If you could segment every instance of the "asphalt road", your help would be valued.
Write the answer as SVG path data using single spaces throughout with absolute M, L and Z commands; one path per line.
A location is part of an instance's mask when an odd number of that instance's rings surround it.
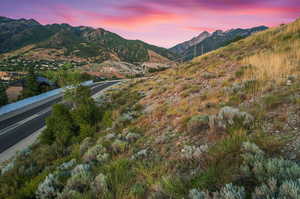
M 37 107 L 31 109 L 25 112 L 12 117 L 7 119 L 0 122 L 0 153 L 19 142 L 21 140 L 32 134 L 43 127 L 45 124 L 45 120 L 51 113 L 51 109 L 52 105 L 57 103 L 61 101 L 63 97 L 58 97 Z M 107 83 L 94 85 L 91 89 L 93 95 L 102 90 L 118 82 L 109 82 Z

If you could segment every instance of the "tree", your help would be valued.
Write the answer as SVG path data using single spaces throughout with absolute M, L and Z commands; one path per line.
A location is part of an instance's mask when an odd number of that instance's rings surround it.
M 54 141 L 58 143 L 61 147 L 68 146 L 71 142 L 73 137 L 78 135 L 78 128 L 75 124 L 72 117 L 68 107 L 66 105 L 62 104 L 57 104 L 53 106 L 53 107 L 51 116 L 46 119 L 46 123 L 47 127 L 45 131 L 43 132 L 41 137 L 41 141 L 46 144 L 52 144 Z
M 30 68 L 29 73 L 25 80 L 25 86 L 22 94 L 24 98 L 34 96 L 40 94 L 39 86 L 37 80 L 36 81 L 36 76 L 34 72 L 33 68 Z
M 71 102 L 72 104 L 75 108 L 81 104 L 88 104 L 91 98 L 90 99 L 91 93 L 91 91 L 89 87 L 79 85 L 68 89 L 65 92 L 65 97 L 64 95 L 65 100 Z
M 0 106 L 4 105 L 8 103 L 8 97 L 7 99 L 6 89 L 4 85 L 0 84 Z

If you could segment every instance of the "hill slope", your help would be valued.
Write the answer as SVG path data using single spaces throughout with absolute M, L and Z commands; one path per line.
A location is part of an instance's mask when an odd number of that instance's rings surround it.
M 153 77 L 129 81 L 112 89 L 97 100 L 102 112 L 102 120 L 83 135 L 96 128 L 98 133 L 92 133 L 82 141 L 78 141 L 79 137 L 74 132 L 73 143 L 63 148 L 64 153 L 60 153 L 61 147 L 60 143 L 64 138 L 58 130 L 57 139 L 51 145 L 38 143 L 28 150 L 22 152 L 9 164 L 2 169 L 0 197 L 5 198 L 91 198 L 206 198 L 297 198 L 300 191 L 299 181 L 300 139 L 300 70 L 299 66 L 300 54 L 300 19 L 293 23 L 264 31 L 206 54 L 180 66 L 164 71 Z M 72 117 L 78 118 L 78 109 L 68 115 L 66 111 L 57 113 L 62 114 L 70 121 Z
M 33 20 L 20 19 L 18 20 L 1 17 L 0 20 L 0 53 L 5 53 L 13 51 L 31 44 L 30 50 L 34 49 L 39 50 L 46 49 L 50 49 L 53 51 L 62 49 L 64 53 L 59 56 L 70 56 L 82 58 L 87 61 L 100 62 L 110 59 L 118 59 L 122 61 L 133 63 L 134 62 L 140 62 L 149 61 L 149 57 L 148 50 L 152 50 L 158 54 L 169 59 L 174 59 L 175 55 L 166 49 L 151 45 L 138 40 L 127 40 L 114 33 L 105 30 L 100 28 L 96 29 L 88 27 L 73 27 L 67 24 L 40 25 L 37 21 Z M 54 56 L 53 55 L 53 59 L 59 58 Z

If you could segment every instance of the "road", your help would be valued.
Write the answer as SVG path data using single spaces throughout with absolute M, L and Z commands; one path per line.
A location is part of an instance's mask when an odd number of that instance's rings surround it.
M 45 125 L 45 120 L 51 113 L 51 109 L 52 105 L 57 103 L 61 101 L 62 97 L 60 96 L 56 98 L 45 103 L 14 116 L 10 118 L 4 120 L 0 122 L 0 153 L 1 153 L 10 147 L 14 145 L 23 139 L 40 129 Z M 99 83 L 91 87 L 92 93 L 93 95 L 102 90 L 118 82 L 108 82 L 103 84 Z

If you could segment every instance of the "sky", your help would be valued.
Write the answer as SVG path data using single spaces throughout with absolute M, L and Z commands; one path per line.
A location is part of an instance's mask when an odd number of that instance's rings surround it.
M 76 26 L 82 25 L 105 29 L 116 33 L 128 39 L 138 39 L 156 45 L 168 48 L 183 41 L 188 40 L 206 30 L 210 32 L 220 29 L 225 30 L 233 28 L 247 28 L 261 25 L 274 26 L 284 23 L 291 22 L 300 16 L 300 0 L 1 0 L 0 5 L 0 16 L 4 16 L 12 18 L 32 18 L 38 21 L 42 24 L 63 23 L 67 23 Z

